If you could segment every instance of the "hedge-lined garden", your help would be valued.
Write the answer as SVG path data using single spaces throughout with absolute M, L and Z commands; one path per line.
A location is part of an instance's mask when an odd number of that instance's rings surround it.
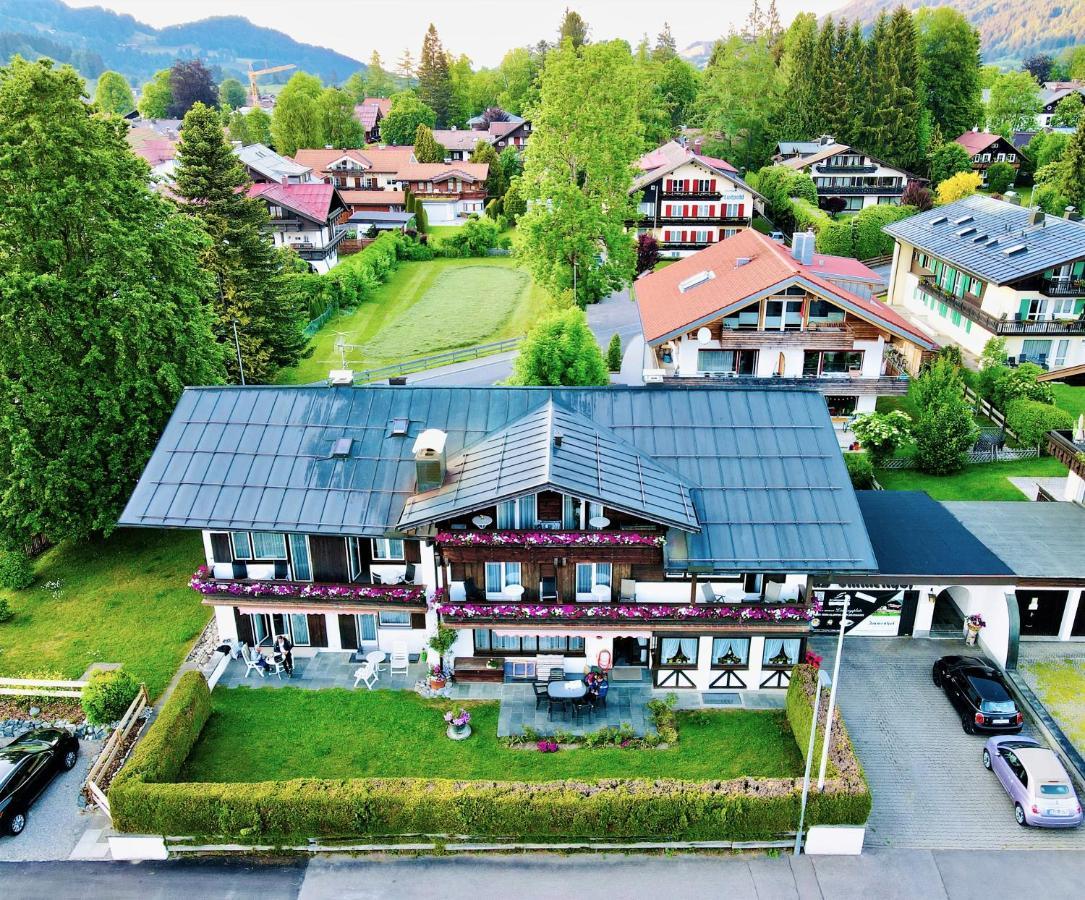
M 310 837 L 326 838 L 464 835 L 528 839 L 649 837 L 706 840 L 751 840 L 775 838 L 796 827 L 802 781 L 794 778 L 741 778 L 724 781 L 609 779 L 529 783 L 421 778 L 311 779 L 250 783 L 174 783 L 210 714 L 210 696 L 201 675 L 187 674 L 109 791 L 115 827 L 121 831 L 238 839 L 293 841 Z M 842 722 L 834 726 L 833 773 L 825 793 L 811 795 L 807 816 L 810 824 L 862 823 L 870 811 L 870 796 Z M 801 749 L 805 751 L 802 711 L 811 701 L 812 669 L 798 667 L 788 698 L 787 711 Z

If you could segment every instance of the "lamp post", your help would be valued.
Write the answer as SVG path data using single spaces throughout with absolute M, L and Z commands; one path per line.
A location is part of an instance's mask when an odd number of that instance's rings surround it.
M 818 792 L 824 791 L 824 787 L 836 698 L 838 686 L 840 668 L 850 595 L 844 593 L 836 655 L 834 663 L 825 734 L 820 763 L 818 783 Z
M 823 670 L 819 669 L 816 681 L 811 728 L 808 743 L 799 821 L 794 847 L 794 855 L 800 855 L 805 815 L 811 778 L 813 755 L 818 724 L 818 714 L 822 689 L 829 681 L 829 677 Z
M 237 325 L 237 319 L 233 319 L 233 333 L 241 383 L 242 387 L 246 384 L 239 341 Z

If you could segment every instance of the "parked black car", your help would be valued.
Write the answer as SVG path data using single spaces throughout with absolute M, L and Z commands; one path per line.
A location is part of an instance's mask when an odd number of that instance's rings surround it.
M 1016 734 L 1022 730 L 1023 718 L 1009 692 L 998 669 L 981 658 L 955 655 L 943 657 L 934 664 L 932 674 L 934 684 L 942 688 L 960 715 L 964 732 L 971 734 L 982 732 Z
M 0 750 L 0 832 L 18 836 L 25 828 L 30 805 L 51 782 L 56 775 L 75 766 L 78 758 L 79 742 L 71 733 L 60 729 L 40 728 L 24 734 Z

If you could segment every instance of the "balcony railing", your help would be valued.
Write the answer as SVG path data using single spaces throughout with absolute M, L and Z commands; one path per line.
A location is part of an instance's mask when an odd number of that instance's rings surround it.
M 817 186 L 818 195 L 828 195 L 832 196 L 845 195 L 879 195 L 894 196 L 904 194 L 904 185 L 888 185 L 884 186 L 866 185 L 853 186 L 841 185 Z
M 661 196 L 665 198 L 683 198 L 692 199 L 719 200 L 721 196 L 720 192 L 689 191 L 679 190 L 663 190 Z
M 711 240 L 703 241 L 660 241 L 659 245 L 661 249 L 679 250 L 686 249 L 702 249 L 715 242 Z
M 1036 292 L 1051 297 L 1085 297 L 1085 279 L 1077 278 L 1030 278 L 1012 285 L 1014 289 L 1024 292 Z
M 563 604 L 547 604 L 516 602 L 499 603 L 451 602 L 441 602 L 436 608 L 445 624 L 461 627 L 475 627 L 479 625 L 509 623 L 558 624 L 600 629 L 608 627 L 629 627 L 627 623 L 639 623 L 642 628 L 657 625 L 671 627 L 689 626 L 696 628 L 733 626 L 761 629 L 774 626 L 805 627 L 816 612 L 816 607 L 757 603 L 753 604 L 648 604 L 626 603 L 599 604 L 587 603 Z
M 732 373 L 710 373 L 700 372 L 695 375 L 664 376 L 664 382 L 672 384 L 689 384 L 695 377 L 735 387 L 775 388 L 807 388 L 816 390 L 823 395 L 838 396 L 874 395 L 879 396 L 902 396 L 908 394 L 909 380 L 907 375 L 871 377 L 853 376 L 842 374 L 796 377 L 736 375 Z
M 813 167 L 817 173 L 828 174 L 872 174 L 877 171 L 878 166 L 869 164 L 818 164 Z
M 978 307 L 975 303 L 956 296 L 936 283 L 933 277 L 920 276 L 920 286 L 923 291 L 937 300 L 960 313 L 993 334 L 1010 336 L 1029 335 L 1072 335 L 1085 334 L 1085 319 L 1042 321 L 1003 318 L 996 317 Z
M 352 585 L 284 580 L 231 580 L 215 578 L 206 566 L 201 566 L 190 579 L 189 586 L 203 596 L 231 598 L 241 601 L 280 602 L 295 600 L 307 603 L 331 603 L 337 605 L 355 605 L 359 604 L 425 610 L 427 602 L 426 587 L 419 585 Z
M 1047 435 L 1048 439 L 1048 452 L 1065 465 L 1078 476 L 1085 478 L 1085 444 L 1076 444 L 1073 440 L 1073 433 L 1069 431 L 1049 431 Z
M 665 215 L 657 218 L 650 214 L 642 214 L 641 218 L 627 222 L 642 227 L 652 227 L 656 225 L 697 225 L 695 224 L 722 226 L 744 226 L 749 224 L 751 220 L 749 216 L 735 217 L 713 216 L 697 216 Z

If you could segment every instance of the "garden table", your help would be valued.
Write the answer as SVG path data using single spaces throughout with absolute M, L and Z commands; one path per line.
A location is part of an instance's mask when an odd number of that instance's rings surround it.
M 569 681 L 549 681 L 547 690 L 549 697 L 555 700 L 563 701 L 582 698 L 587 694 L 587 686 L 582 680 Z

